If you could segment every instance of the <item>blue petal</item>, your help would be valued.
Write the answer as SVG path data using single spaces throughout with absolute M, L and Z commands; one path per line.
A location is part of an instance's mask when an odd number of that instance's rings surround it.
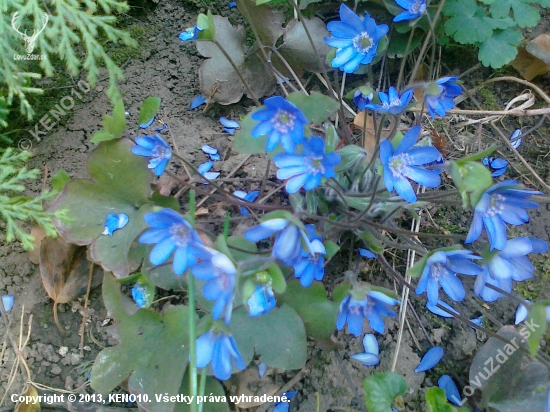
M 272 229 L 267 227 L 263 225 L 259 225 L 249 229 L 244 232 L 244 236 L 248 241 L 252 242 L 256 242 L 270 237 L 280 229 Z
M 441 178 L 439 174 L 433 171 L 428 170 L 413 166 L 409 166 L 406 170 L 404 174 L 409 178 L 419 184 L 428 188 L 434 188 L 438 187 L 441 183 Z
M 376 257 L 376 254 L 368 249 L 358 248 L 359 254 L 364 257 L 371 259 Z
M 227 128 L 238 129 L 240 128 L 240 126 L 238 122 L 234 120 L 232 120 L 222 116 L 223 117 L 220 117 L 219 121 L 223 126 Z
M 147 295 L 146 290 L 144 286 L 140 284 L 135 284 L 131 291 L 132 297 L 136 304 L 139 308 L 143 308 L 146 304 L 147 302 L 146 293 Z
M 366 353 L 370 353 L 378 356 L 379 354 L 379 346 L 377 341 L 374 335 L 372 334 L 365 334 L 364 338 L 363 339 L 363 344 L 365 352 Z
M 221 380 L 226 380 L 230 378 L 232 370 L 232 363 L 229 351 L 226 345 L 230 344 L 227 337 L 224 335 L 215 342 L 212 359 L 212 367 L 215 377 Z
M 517 307 L 515 315 L 515 325 L 517 325 L 522 322 L 526 319 L 529 311 L 526 305 L 520 304 Z
M 174 255 L 173 266 L 174 273 L 177 275 L 183 274 L 187 268 L 188 264 L 189 255 L 189 251 L 187 247 L 178 247 Z
M 453 315 L 439 308 L 437 305 L 440 305 L 445 308 L 451 312 L 456 314 L 459 315 L 459 312 L 446 303 L 438 299 L 437 304 L 433 304 L 429 302 L 427 302 L 426 307 L 429 311 L 439 316 L 446 318 L 451 318 L 454 316 Z
M 140 243 L 147 244 L 152 244 L 157 243 L 166 238 L 172 237 L 169 231 L 165 229 L 149 229 L 141 235 L 140 240 L 139 238 Z
M 398 146 L 393 154 L 396 155 L 409 151 L 413 147 L 416 142 L 421 131 L 421 126 L 414 126 L 406 133 Z
M 171 238 L 165 238 L 156 245 L 152 250 L 150 256 L 150 262 L 155 265 L 159 265 L 165 262 L 168 258 L 173 252 L 176 248 L 176 244 L 174 242 Z
M 150 120 L 144 123 L 139 125 L 139 126 L 141 129 L 145 129 L 149 127 L 154 121 L 155 120 L 155 116 L 153 116 Z
M 287 181 L 286 185 L 286 189 L 287 193 L 291 194 L 297 192 L 306 182 L 310 177 L 310 175 L 308 174 L 303 174 L 291 178 Z
M 210 161 L 212 162 L 206 162 L 200 165 L 197 170 L 201 175 L 203 175 L 208 172 L 210 171 L 214 164 L 214 162 Z
M 193 110 L 202 105 L 207 101 L 206 97 L 201 94 L 197 95 L 192 101 L 190 105 L 190 110 Z
M 253 202 L 256 200 L 260 193 L 259 189 L 254 191 L 250 192 L 244 197 L 244 201 L 245 200 L 252 203 Z
M 13 295 L 11 294 L 5 294 L 1 297 L 4 308 L 7 312 L 11 311 L 14 305 L 15 299 Z
M 439 346 L 434 346 L 425 354 L 417 368 L 415 370 L 416 373 L 423 372 L 432 368 L 437 365 L 443 356 L 444 352 L 443 348 Z
M 284 180 L 285 179 L 295 176 L 304 174 L 308 171 L 309 167 L 305 165 L 300 165 L 296 166 L 291 166 L 279 169 L 277 172 L 277 178 Z
M 451 299 L 458 302 L 462 301 L 465 297 L 465 291 L 464 287 L 462 283 L 457 276 L 449 272 L 448 271 L 446 275 L 441 276 L 439 280 L 441 285 L 443 289 Z
M 211 146 L 207 144 L 204 144 L 202 147 L 202 151 L 207 154 L 211 155 L 212 154 L 216 154 L 218 153 L 218 149 Z
M 215 342 L 212 331 L 209 331 L 199 337 L 196 342 L 196 353 L 197 367 L 202 368 L 207 366 L 210 362 L 212 358 L 212 354 Z
M 411 156 L 411 164 L 415 166 L 420 165 L 425 165 L 436 161 L 441 158 L 440 152 L 434 147 L 429 146 L 427 147 L 417 147 L 412 149 L 408 151 L 409 156 Z
M 438 386 L 445 391 L 446 398 L 451 402 L 459 406 L 463 404 L 457 386 L 449 375 L 444 374 L 439 378 L 438 382 Z
M 375 354 L 369 353 L 358 353 L 360 354 L 355 354 L 350 356 L 350 358 L 356 360 L 360 362 L 365 366 L 374 366 L 378 365 L 380 361 L 379 357 Z
M 398 194 L 406 201 L 410 203 L 416 202 L 417 198 L 415 193 L 407 179 L 403 178 L 394 178 L 393 180 L 395 189 Z
M 258 363 L 258 373 L 261 380 L 264 376 L 266 371 L 267 371 L 268 367 L 268 365 L 262 362 L 261 361 L 259 365 Z

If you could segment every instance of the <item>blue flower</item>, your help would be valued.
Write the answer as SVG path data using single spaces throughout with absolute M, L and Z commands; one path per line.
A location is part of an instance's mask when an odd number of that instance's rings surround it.
M 446 115 L 446 110 L 451 110 L 454 106 L 454 102 L 453 98 L 459 96 L 462 92 L 461 87 L 453 83 L 457 80 L 457 77 L 445 77 L 436 81 L 436 85 L 439 87 L 439 94 L 426 94 L 425 100 L 426 106 L 432 118 L 435 118 L 436 114 L 442 117 Z
M 102 234 L 105 235 L 113 236 L 113 232 L 117 230 L 121 229 L 125 227 L 129 220 L 128 215 L 123 213 L 119 214 L 111 213 L 107 216 L 105 223 L 105 228 Z
M 439 316 L 446 318 L 450 318 L 454 317 L 451 313 L 455 313 L 456 315 L 460 315 L 459 312 L 443 301 L 439 300 L 434 304 L 433 304 L 428 301 L 426 304 L 426 308 L 431 312 Z M 450 313 L 447 312 L 439 308 L 437 305 L 439 305 L 443 307 L 449 311 Z
M 498 177 L 502 175 L 506 172 L 507 167 L 509 163 L 507 160 L 500 158 L 486 156 L 482 161 L 482 163 L 490 168 L 492 172 L 491 175 L 493 177 Z
M 298 392 L 297 391 L 293 391 L 291 392 L 287 392 L 282 395 L 283 396 L 289 401 L 285 402 L 278 402 L 272 412 L 289 412 L 290 410 L 290 400 L 294 397 L 295 397 Z
M 301 256 L 302 247 L 301 246 L 302 238 L 307 244 L 309 241 L 306 233 L 288 220 L 281 218 L 274 218 L 266 221 L 257 226 L 251 228 L 244 232 L 244 237 L 251 242 L 257 242 L 261 240 L 266 239 L 277 233 L 273 248 L 272 254 L 288 265 L 294 264 Z
M 4 307 L 7 312 L 11 311 L 14 305 L 15 299 L 13 295 L 11 294 L 4 294 L 1 296 L 2 302 Z M 1 314 L 1 309 L 0 312 Z
M 358 248 L 358 249 L 360 256 L 364 257 L 369 259 L 376 258 L 376 254 L 370 250 L 368 249 Z
M 172 156 L 171 148 L 161 137 L 161 136 L 155 133 L 153 137 L 148 136 L 138 137 L 135 139 L 136 145 L 132 147 L 132 152 L 133 154 L 145 157 L 151 157 L 148 166 L 149 169 L 154 169 L 155 175 L 159 176 L 163 174 L 167 164 Z
M 237 367 L 242 370 L 247 369 L 233 337 L 221 331 L 211 329 L 196 340 L 196 347 L 197 367 L 204 368 L 210 363 L 215 377 L 221 380 L 226 380 L 230 378 L 233 370 L 232 360 L 233 358 Z
M 438 382 L 438 386 L 445 391 L 446 398 L 451 402 L 458 406 L 462 406 L 462 401 L 457 386 L 449 375 L 444 374 L 439 378 Z
M 371 103 L 365 105 L 366 108 L 380 113 L 385 113 L 393 115 L 397 115 L 403 112 L 409 103 L 413 95 L 414 90 L 412 89 L 405 92 L 400 96 L 395 88 L 391 86 L 388 93 L 380 92 L 378 94 L 381 104 Z
M 257 190 L 247 193 L 243 191 L 239 190 L 238 190 L 233 193 L 233 194 L 238 197 L 246 201 L 247 202 L 253 203 L 257 198 L 259 196 L 260 192 L 261 191 Z M 250 214 L 249 210 L 245 207 L 240 207 L 240 212 L 241 216 L 246 216 L 250 215 Z
M 271 285 L 270 279 L 268 283 L 262 284 L 258 284 L 255 290 L 251 296 L 246 302 L 248 306 L 249 310 L 249 316 L 254 317 L 260 316 L 269 312 L 276 305 L 276 301 Z
M 359 89 L 355 91 L 353 98 L 354 103 L 356 104 L 359 110 L 365 110 L 366 105 L 370 103 L 372 103 L 371 102 L 373 98 L 373 92 L 365 93 L 359 87 Z M 368 90 L 373 90 L 369 88 Z
M 349 332 L 356 336 L 361 336 L 363 329 L 363 317 L 369 320 L 369 324 L 372 329 L 379 333 L 384 333 L 385 325 L 382 316 L 394 317 L 398 315 L 389 307 L 399 303 L 399 301 L 388 296 L 383 293 L 375 291 L 369 291 L 363 299 L 359 300 L 352 296 L 348 296 L 341 302 L 336 325 L 338 330 L 341 330 L 347 321 Z
M 211 249 L 207 249 L 211 254 L 211 258 L 190 267 L 191 271 L 196 278 L 206 282 L 202 290 L 204 297 L 208 300 L 215 301 L 212 311 L 212 316 L 214 320 L 218 320 L 223 314 L 225 323 L 228 325 L 231 317 L 233 303 L 233 299 L 235 292 L 235 283 L 237 271 L 233 263 L 226 255 Z
M 308 122 L 305 116 L 299 108 L 292 103 L 279 96 L 274 96 L 264 100 L 265 109 L 261 109 L 251 114 L 253 119 L 261 122 L 254 127 L 251 133 L 252 137 L 258 138 L 267 134 L 266 151 L 273 151 L 280 141 L 283 148 L 286 153 L 295 153 L 296 145 L 302 143 L 304 136 L 304 128 Z
M 136 304 L 139 308 L 144 308 L 147 304 L 148 301 L 147 298 L 148 293 L 146 288 L 142 284 L 138 283 L 137 282 L 131 290 L 132 297 Z
M 426 0 L 395 0 L 398 6 L 406 10 L 394 17 L 393 21 L 396 22 L 407 20 L 413 20 L 421 16 L 425 13 L 426 9 Z
M 313 224 L 309 224 L 305 226 L 310 241 L 308 250 L 302 249 L 302 253 L 301 260 L 297 261 L 293 266 L 294 270 L 294 276 L 299 279 L 302 286 L 307 287 L 311 285 L 314 279 L 318 281 L 322 281 L 324 274 L 324 255 L 326 254 L 326 250 L 322 242 L 322 238 L 315 233 L 315 228 Z
M 434 346 L 428 350 L 421 360 L 420 364 L 419 364 L 415 370 L 415 373 L 423 372 L 432 368 L 440 361 L 444 354 L 443 348 L 439 346 Z
M 427 290 L 428 300 L 432 305 L 436 305 L 439 300 L 439 284 L 452 300 L 459 302 L 463 300 L 465 296 L 465 291 L 462 283 L 456 275 L 458 273 L 468 275 L 476 275 L 481 272 L 481 268 L 467 259 L 482 259 L 473 255 L 471 251 L 463 250 L 457 250 L 445 251 L 439 250 L 429 256 L 425 264 L 422 274 L 415 292 L 420 295 Z
M 441 181 L 440 175 L 436 172 L 419 167 L 418 166 L 429 164 L 439 159 L 442 156 L 434 146 L 412 148 L 416 142 L 421 130 L 420 126 L 414 126 L 404 136 L 402 140 L 395 150 L 390 142 L 385 140 L 380 143 L 380 157 L 384 170 L 384 180 L 386 188 L 390 193 L 395 188 L 398 194 L 407 202 L 412 203 L 416 201 L 417 197 L 408 179 L 412 180 L 419 184 L 429 188 L 434 188 L 440 185 Z
M 190 109 L 188 110 L 193 110 L 202 105 L 207 101 L 206 97 L 201 94 L 199 94 L 193 99 L 190 105 Z
M 505 222 L 514 225 L 520 225 L 529 221 L 529 219 L 526 209 L 533 208 L 538 208 L 538 204 L 528 199 L 529 197 L 542 193 L 535 191 L 525 190 L 514 180 L 506 180 L 491 187 L 483 194 L 475 207 L 473 221 L 465 242 L 466 244 L 474 242 L 481 235 L 484 225 L 491 245 L 491 250 L 495 249 L 502 250 L 506 244 L 507 238 L 507 228 Z
M 155 265 L 159 265 L 165 262 L 174 251 L 173 268 L 175 274 L 179 275 L 183 274 L 188 267 L 196 263 L 198 258 L 208 258 L 209 254 L 205 252 L 204 245 L 198 234 L 183 217 L 171 209 L 166 208 L 157 212 L 145 213 L 144 218 L 147 224 L 152 227 L 141 235 L 139 239 L 140 243 L 147 244 L 156 244 L 153 248 L 150 254 L 150 262 Z
M 377 25 L 367 12 L 363 20 L 343 3 L 340 6 L 340 17 L 341 21 L 332 21 L 327 24 L 327 29 L 333 36 L 329 38 L 325 36 L 324 40 L 330 46 L 336 48 L 336 56 L 332 61 L 332 67 L 337 68 L 347 73 L 352 73 L 357 70 L 360 64 L 369 64 L 375 57 L 380 39 L 386 35 L 389 29 L 386 24 Z
M 523 281 L 532 278 L 534 273 L 534 267 L 526 255 L 530 253 L 545 253 L 548 249 L 548 245 L 545 241 L 534 238 L 521 237 L 508 240 L 503 249 L 492 253 L 484 260 L 482 266 L 483 272 L 478 275 L 474 287 L 474 291 L 477 296 L 481 296 L 486 301 L 493 301 L 503 296 L 498 292 L 486 286 L 487 283 L 502 289 L 507 292 L 511 292 L 512 288 L 512 280 L 517 281 Z
M 286 191 L 290 194 L 297 192 L 303 185 L 306 190 L 312 190 L 320 184 L 323 177 L 335 177 L 334 165 L 335 166 L 341 163 L 341 156 L 336 152 L 325 154 L 325 148 L 324 141 L 321 137 L 312 136 L 310 140 L 304 140 L 302 154 L 295 154 L 281 153 L 274 156 L 274 161 L 279 169 L 276 176 L 280 179 L 289 179 L 286 184 Z
M 204 30 L 204 29 L 197 26 L 196 26 L 189 28 L 179 34 L 178 38 L 182 41 L 185 42 L 192 40 L 197 40 L 200 32 Z
M 364 366 L 373 366 L 377 365 L 380 361 L 379 356 L 379 346 L 377 340 L 373 334 L 365 334 L 363 340 L 364 352 L 352 355 L 349 358 L 360 361 Z

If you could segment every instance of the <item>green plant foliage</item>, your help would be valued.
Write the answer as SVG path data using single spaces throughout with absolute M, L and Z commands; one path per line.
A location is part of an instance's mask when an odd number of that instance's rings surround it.
M 541 17 L 538 8 L 529 4 L 539 4 L 543 7 L 550 7 L 550 0 L 499 0 L 491 2 L 490 11 L 493 17 L 498 18 L 504 18 L 509 16 L 511 11 L 513 13 L 513 17 L 518 26 L 522 28 L 533 27 L 537 25 Z
M 522 35 L 519 30 L 511 29 L 507 30 L 495 30 L 492 36 L 480 45 L 478 57 L 482 64 L 488 67 L 499 68 L 511 61 L 517 56 L 517 46 L 519 46 L 522 40 Z
M 335 100 L 327 96 L 320 93 L 314 92 L 311 95 L 307 96 L 299 92 L 292 92 L 287 98 L 287 100 L 293 103 L 302 110 L 308 121 L 314 123 L 320 123 L 326 120 L 335 113 L 339 107 L 339 103 Z
M 121 294 L 120 287 L 110 273 L 106 271 L 103 283 L 103 299 L 108 311 L 117 321 L 116 325 L 120 342 L 118 346 L 107 348 L 101 351 L 94 363 L 92 370 L 92 388 L 98 392 L 105 394 L 112 391 L 129 376 L 128 388 L 131 393 L 148 394 L 150 402 L 146 404 L 148 411 L 167 412 L 174 410 L 174 402 L 156 402 L 154 394 L 166 394 L 170 396 L 178 394 L 188 360 L 188 329 L 181 325 L 188 325 L 190 313 L 187 306 L 180 305 L 172 307 L 161 313 L 148 309 L 141 309 L 133 314 L 128 314 L 125 310 L 125 297 Z
M 138 123 L 143 124 L 147 122 L 153 118 L 157 113 L 160 107 L 161 99 L 157 97 L 150 96 L 146 98 L 140 107 L 138 115 Z
M 490 408 L 501 412 L 534 411 L 543 411 L 546 399 L 546 388 L 548 384 L 548 369 L 539 362 L 532 362 L 522 367 L 524 354 L 518 347 L 527 348 L 525 336 L 534 332 L 527 325 L 519 333 L 511 326 L 504 326 L 497 333 L 512 343 L 506 343 L 492 336 L 477 353 L 472 362 L 469 374 L 469 384 L 473 390 L 481 388 L 482 394 L 480 409 L 486 409 Z
M 34 222 L 45 230 L 47 236 L 55 237 L 57 233 L 51 219 L 56 218 L 60 220 L 65 219 L 65 210 L 59 209 L 53 213 L 43 210 L 42 203 L 52 198 L 56 193 L 44 191 L 35 198 L 19 195 L 26 190 L 23 181 L 36 179 L 41 172 L 37 169 L 28 170 L 25 165 L 32 154 L 26 151 L 19 152 L 9 147 L 0 157 L 0 218 L 6 223 L 6 243 L 18 239 L 26 250 L 32 250 L 34 246 L 33 242 L 34 238 L 20 227 L 18 221 Z
M 306 332 L 302 320 L 298 314 L 291 306 L 284 304 L 279 308 L 274 308 L 268 313 L 259 317 L 249 317 L 248 312 L 244 307 L 233 312 L 230 327 L 245 364 L 249 364 L 255 354 L 261 356 L 261 361 L 274 368 L 291 369 L 301 369 L 305 363 L 307 356 L 307 345 Z
M 377 373 L 370 376 L 363 381 L 363 385 L 365 390 L 365 404 L 369 412 L 387 412 L 391 411 L 391 407 L 395 397 L 403 395 L 407 389 L 407 383 L 403 377 L 393 372 L 384 372 L 382 373 Z
M 59 0 L 50 4 L 47 10 L 48 20 L 42 34 L 38 35 L 33 53 L 44 57 L 40 62 L 40 67 L 46 76 L 51 76 L 60 68 L 54 66 L 52 61 L 54 56 L 64 62 L 66 69 L 74 77 L 82 69 L 87 72 L 86 80 L 93 87 L 98 79 L 100 66 L 106 66 L 109 78 L 109 87 L 106 93 L 113 102 L 121 97 L 116 82 L 124 79 L 123 72 L 108 55 L 99 40 L 101 31 L 111 43 L 121 42 L 126 45 L 136 47 L 136 43 L 129 34 L 114 27 L 116 20 L 114 13 L 128 12 L 129 6 L 125 1 L 105 0 L 80 2 L 69 0 Z M 26 95 L 41 93 L 41 90 L 31 85 L 31 80 L 41 78 L 40 73 L 23 71 L 18 61 L 13 59 L 13 55 L 26 55 L 25 44 L 21 35 L 12 28 L 11 21 L 15 12 L 20 12 L 15 23 L 20 25 L 20 32 L 38 32 L 43 27 L 45 11 L 41 0 L 30 0 L 23 2 L 19 0 L 5 0 L 0 3 L 1 16 L 0 21 L 0 81 L 7 85 L 7 104 L 11 105 L 14 98 L 19 99 L 21 112 L 29 118 L 34 114 Z M 81 55 L 77 46 L 83 49 Z
M 90 179 L 74 179 L 67 183 L 63 191 L 53 203 L 51 210 L 68 209 L 69 222 L 56 222 L 56 227 L 60 234 L 67 242 L 82 245 L 90 244 L 90 254 L 92 259 L 106 270 L 112 271 L 117 277 L 125 277 L 142 262 L 131 262 L 127 256 L 134 240 L 147 226 L 143 218 L 144 214 L 153 210 L 154 204 L 148 199 L 151 193 L 150 186 L 154 175 L 147 168 L 147 159 L 131 153 L 132 142 L 126 139 L 120 139 L 100 143 L 88 159 L 87 168 Z M 129 221 L 124 230 L 114 232 L 113 236 L 102 235 L 106 218 L 109 213 L 124 213 L 128 215 Z
M 224 388 L 220 382 L 214 378 L 210 377 L 206 377 L 204 396 L 224 396 L 225 394 Z M 207 402 L 207 408 L 202 409 L 209 412 L 230 412 L 229 405 L 223 402 Z M 189 396 L 189 369 L 187 369 L 182 382 L 180 392 L 184 396 Z M 193 412 L 190 405 L 185 402 L 177 402 L 175 405 L 174 412 Z
M 117 139 L 121 137 L 126 129 L 126 119 L 123 101 L 121 99 L 114 105 L 113 116 L 103 114 L 103 123 L 104 129 L 95 132 L 90 141 L 95 144 L 97 144 L 103 141 L 107 141 Z
M 427 408 L 427 412 L 469 412 L 469 408 L 465 407 L 458 409 L 454 406 L 448 403 L 445 392 L 443 389 L 436 387 L 432 387 L 426 391 L 425 397 L 426 397 Z
M 528 343 L 531 354 L 534 355 L 536 354 L 538 350 L 540 345 L 540 341 L 547 329 L 547 325 L 546 308 L 548 304 L 543 302 L 537 302 L 531 306 L 525 324 L 528 325 L 536 325 L 530 333 L 528 339 Z
M 469 201 L 474 208 L 484 191 L 488 189 L 492 184 L 492 179 L 490 171 L 480 163 L 472 161 L 460 162 L 453 161 L 451 164 L 451 176 L 457 188 L 460 192 L 463 200 L 463 206 L 466 207 Z
M 51 181 L 52 191 L 58 194 L 62 191 L 66 183 L 70 181 L 71 179 L 67 172 L 64 170 L 60 170 L 54 174 Z

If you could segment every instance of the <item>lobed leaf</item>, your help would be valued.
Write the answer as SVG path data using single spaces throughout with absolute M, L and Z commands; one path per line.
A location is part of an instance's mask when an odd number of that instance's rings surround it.
M 384 372 L 382 373 L 377 373 L 370 376 L 363 381 L 363 385 L 365 390 L 365 404 L 369 412 L 386 412 L 390 411 L 395 397 L 405 394 L 407 388 L 407 384 L 404 378 L 398 374 L 393 372 Z

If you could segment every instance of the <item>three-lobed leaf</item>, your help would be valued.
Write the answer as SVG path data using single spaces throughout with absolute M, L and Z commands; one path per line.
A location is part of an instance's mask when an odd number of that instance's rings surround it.
M 515 29 L 509 29 L 505 30 L 495 30 L 492 36 L 484 41 L 479 46 L 479 50 L 478 59 L 484 66 L 498 69 L 514 60 L 518 53 L 517 46 L 522 42 L 522 35 L 520 31 Z
M 119 139 L 123 134 L 126 129 L 126 118 L 123 101 L 122 100 L 118 100 L 113 109 L 113 116 L 103 115 L 103 123 L 104 129 L 99 131 L 95 132 L 91 139 L 91 143 L 97 144 L 104 141 Z
M 390 411 L 395 397 L 405 394 L 407 387 L 407 383 L 403 377 L 394 372 L 384 372 L 371 375 L 362 382 L 365 390 L 365 404 L 369 412 L 386 412 Z

